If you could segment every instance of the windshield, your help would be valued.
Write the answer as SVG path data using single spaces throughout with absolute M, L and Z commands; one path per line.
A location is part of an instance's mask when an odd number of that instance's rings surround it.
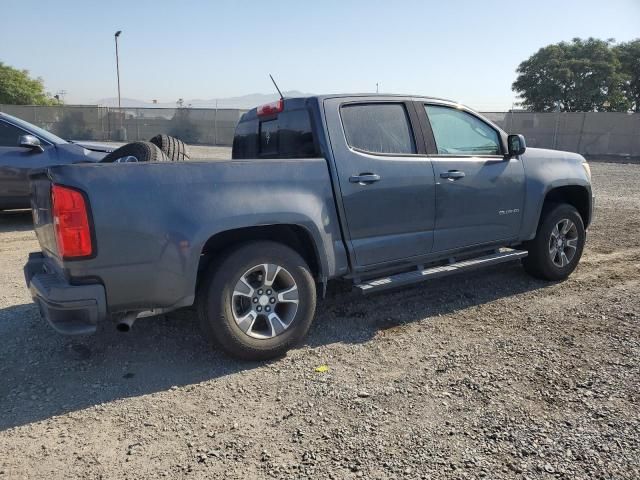
M 56 144 L 64 144 L 68 142 L 61 138 L 41 128 L 20 119 L 10 115 L 4 114 L 3 116 L 11 123 L 51 143 Z

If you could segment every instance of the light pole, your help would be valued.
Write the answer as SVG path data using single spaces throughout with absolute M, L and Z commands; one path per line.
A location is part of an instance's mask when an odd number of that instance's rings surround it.
M 121 108 L 121 101 L 120 84 L 119 67 L 118 44 L 118 38 L 122 32 L 122 31 L 119 30 L 114 34 L 115 42 L 116 63 L 117 75 L 118 98 L 118 105 L 119 111 Z
M 125 140 L 125 135 L 123 131 L 123 117 L 121 109 L 121 98 L 120 85 L 119 66 L 118 43 L 118 38 L 123 31 L 119 30 L 114 34 L 115 43 L 116 63 L 117 76 L 118 98 L 118 114 L 119 118 L 120 128 L 118 133 L 119 139 Z

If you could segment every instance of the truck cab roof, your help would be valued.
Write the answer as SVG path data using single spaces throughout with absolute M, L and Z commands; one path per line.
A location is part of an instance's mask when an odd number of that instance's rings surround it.
M 339 94 L 327 94 L 298 97 L 283 98 L 283 110 L 292 110 L 305 108 L 308 104 L 310 100 L 315 100 L 320 103 L 327 99 L 338 98 L 359 98 L 357 97 L 368 98 L 375 97 L 381 100 L 390 99 L 396 100 L 401 99 L 410 99 L 414 100 L 421 99 L 439 103 L 455 105 L 460 105 L 458 101 L 437 97 L 400 94 L 359 93 L 341 93 Z M 258 110 L 262 107 L 258 106 L 249 110 L 241 117 L 240 122 L 254 119 L 258 117 Z
M 339 99 L 358 102 L 360 98 L 366 102 L 380 102 L 421 101 L 460 108 L 472 112 L 455 101 L 434 97 L 396 94 L 344 93 L 307 96 L 303 97 L 283 98 L 274 102 L 256 107 L 243 114 L 237 125 L 233 142 L 232 159 L 269 158 L 311 158 L 321 156 L 323 135 L 317 128 L 322 123 L 321 112 L 324 102 Z M 495 129 L 500 130 L 498 126 L 494 125 Z

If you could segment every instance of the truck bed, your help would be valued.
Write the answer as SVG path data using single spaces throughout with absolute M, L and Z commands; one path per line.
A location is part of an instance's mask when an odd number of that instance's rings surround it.
M 303 226 L 323 250 L 321 267 L 325 275 L 332 276 L 347 268 L 327 163 L 323 158 L 261 159 L 179 163 L 92 164 L 54 167 L 31 175 L 35 230 L 45 255 L 71 282 L 80 283 L 97 280 L 104 285 L 111 312 L 157 308 L 175 308 L 192 304 L 200 256 L 207 241 L 217 233 L 241 227 L 289 223 Z M 63 262 L 58 258 L 50 211 L 50 183 L 73 187 L 85 192 L 91 214 L 95 253 L 94 258 Z

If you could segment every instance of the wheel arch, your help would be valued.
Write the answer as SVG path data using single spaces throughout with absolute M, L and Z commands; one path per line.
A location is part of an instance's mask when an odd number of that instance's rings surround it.
M 582 219 L 585 230 L 591 222 L 591 193 L 585 186 L 577 185 L 566 185 L 556 187 L 549 190 L 545 195 L 538 221 L 538 225 L 542 218 L 543 214 L 551 205 L 561 203 L 566 203 L 571 205 L 576 208 Z
M 227 230 L 212 235 L 204 244 L 202 248 L 198 270 L 198 283 L 200 283 L 200 276 L 215 259 L 226 250 L 251 241 L 273 241 L 288 246 L 301 255 L 308 265 L 314 278 L 326 279 L 326 268 L 320 257 L 317 244 L 312 233 L 306 227 L 295 224 L 271 224 L 265 225 L 244 227 Z

